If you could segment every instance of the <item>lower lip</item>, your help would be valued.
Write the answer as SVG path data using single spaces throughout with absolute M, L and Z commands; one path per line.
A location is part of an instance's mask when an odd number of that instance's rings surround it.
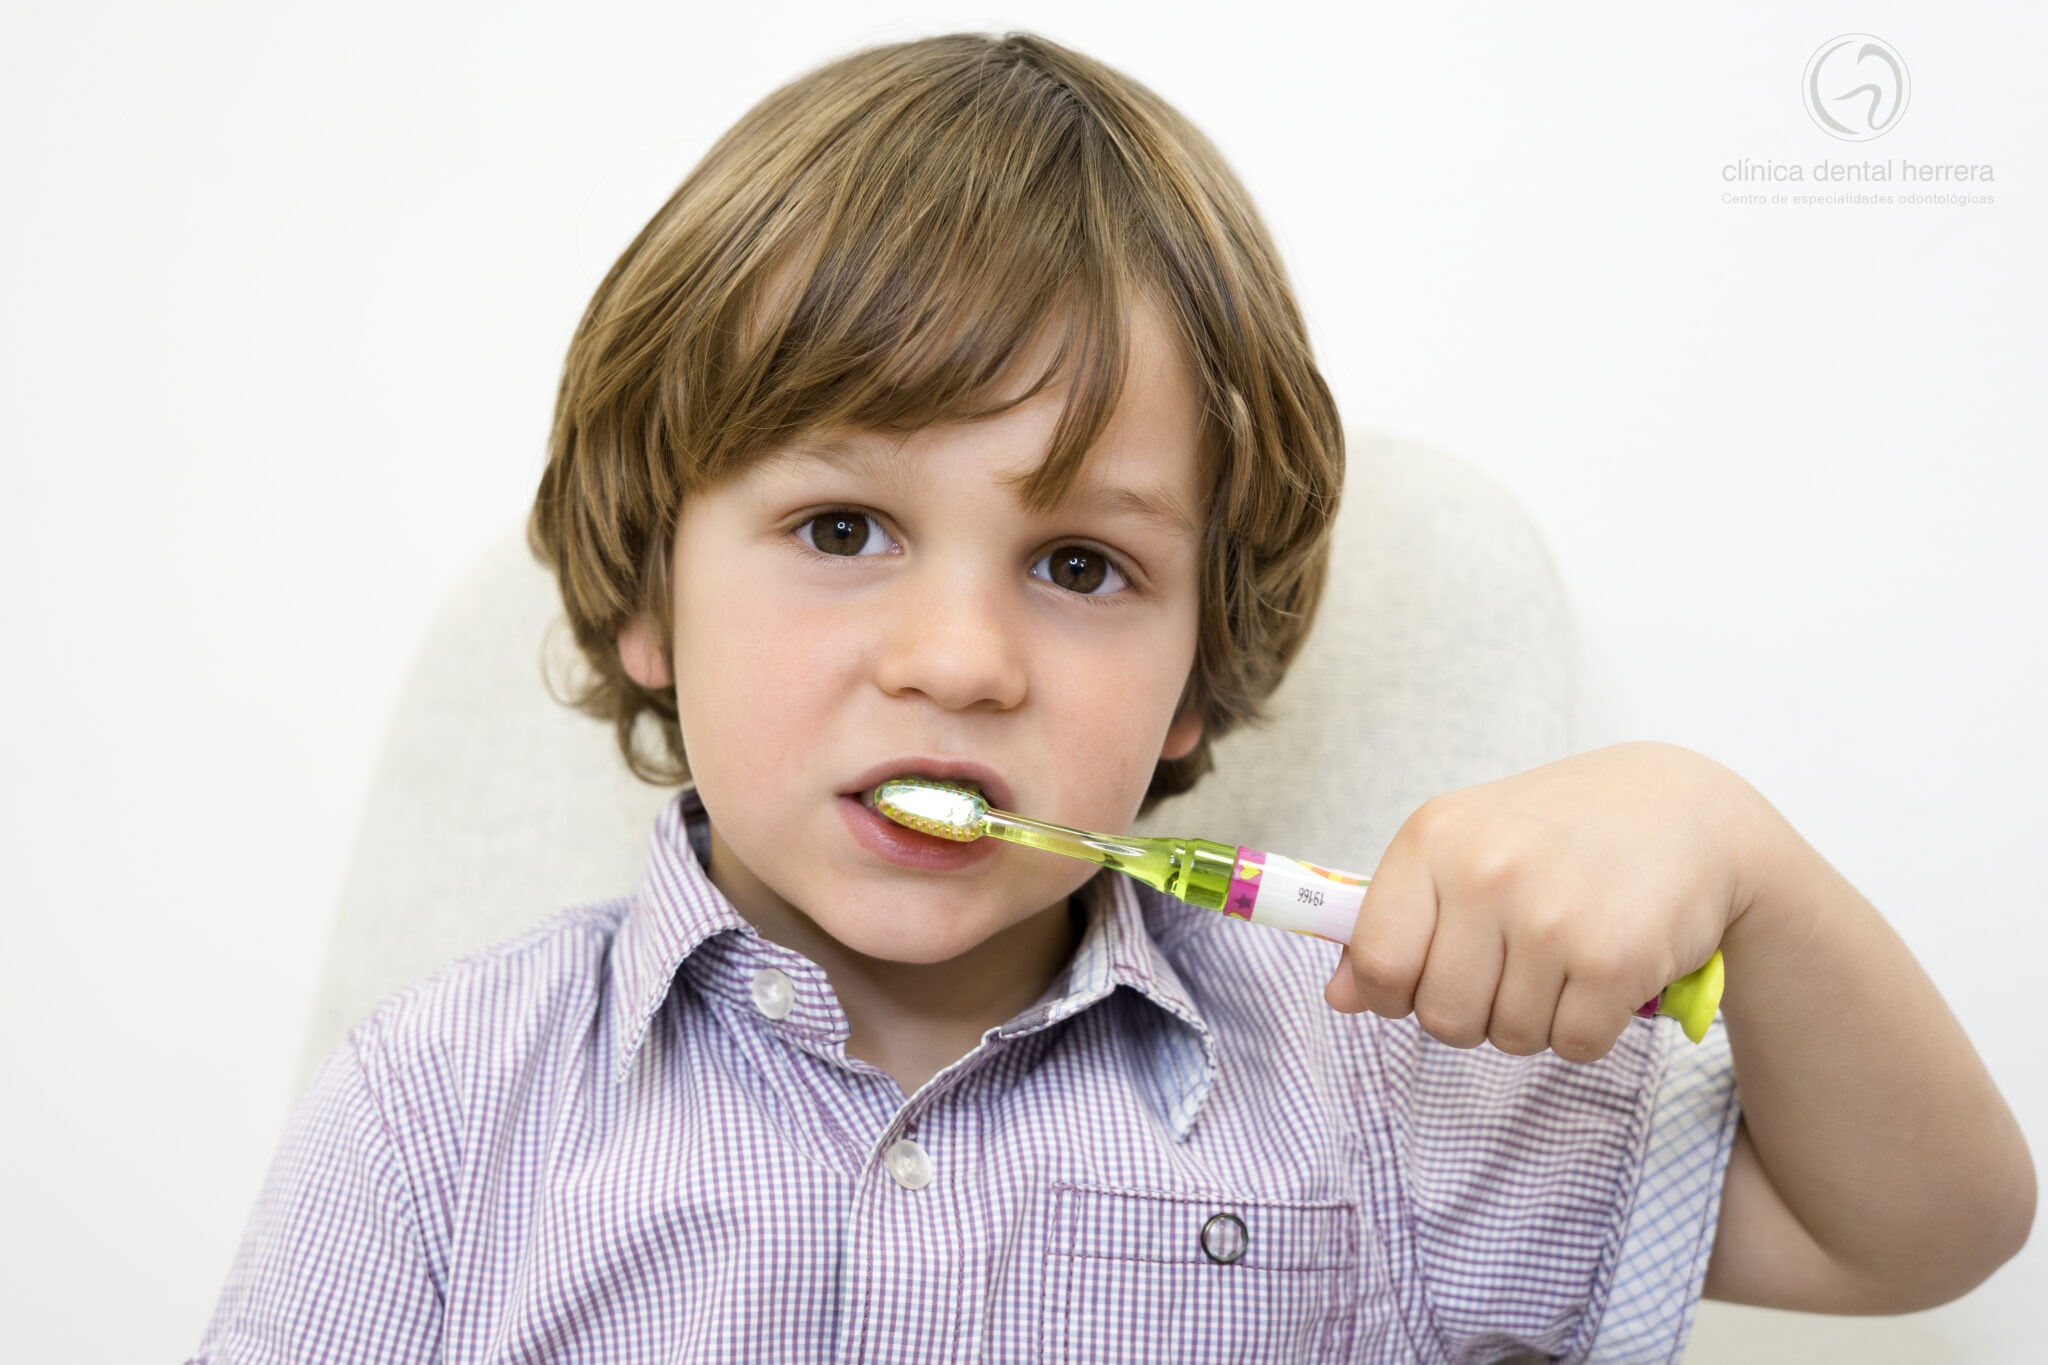
M 891 864 L 923 871 L 952 871 L 975 865 L 995 855 L 1000 841 L 985 837 L 966 842 L 944 839 L 903 828 L 865 805 L 858 796 L 843 795 L 839 798 L 842 816 L 856 841 L 869 851 Z

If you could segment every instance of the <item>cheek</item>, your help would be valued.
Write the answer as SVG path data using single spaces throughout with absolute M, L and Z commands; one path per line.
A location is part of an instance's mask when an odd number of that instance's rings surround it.
M 855 658 L 845 617 L 797 611 L 770 589 L 733 586 L 703 591 L 680 599 L 677 632 L 678 709 L 692 763 L 700 779 L 722 776 L 744 778 L 747 772 L 787 771 L 814 750 Z
M 1120 829 L 1134 814 L 1150 782 L 1184 685 L 1193 650 L 1192 633 L 1165 630 L 1072 669 L 1059 690 L 1059 750 L 1070 765 L 1071 789 L 1088 789 L 1093 795 L 1089 818 Z

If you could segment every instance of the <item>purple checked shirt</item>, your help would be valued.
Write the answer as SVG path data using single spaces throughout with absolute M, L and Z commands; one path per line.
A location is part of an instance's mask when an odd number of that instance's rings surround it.
M 1737 1112 L 1725 1035 L 1692 1047 L 1669 1020 L 1634 1020 L 1609 1056 L 1592 1066 L 1438 1045 L 1412 1022 L 1333 1012 L 1322 998 L 1337 946 L 1187 907 L 1107 872 L 1081 891 L 1086 927 L 1070 967 L 1043 996 L 907 1098 L 890 1075 L 845 1053 L 849 1025 L 821 968 L 756 933 L 707 879 L 704 810 L 687 788 L 661 811 L 636 895 L 576 908 L 392 996 L 326 1061 L 292 1115 L 196 1362 L 1135 1362 L 1451 1362 L 1543 1357 L 1664 1362 L 1679 1358 L 1704 1278 Z

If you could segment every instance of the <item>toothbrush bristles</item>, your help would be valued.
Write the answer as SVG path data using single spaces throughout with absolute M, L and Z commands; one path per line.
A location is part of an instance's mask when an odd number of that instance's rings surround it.
M 908 776 L 886 780 L 871 790 L 873 806 L 893 822 L 922 833 L 959 842 L 973 842 L 984 834 L 983 819 L 987 809 L 985 798 L 974 788 L 933 779 Z

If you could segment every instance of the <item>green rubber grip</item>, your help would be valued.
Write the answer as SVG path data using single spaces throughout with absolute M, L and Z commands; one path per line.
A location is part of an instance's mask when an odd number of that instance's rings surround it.
M 1725 983 L 1725 968 L 1721 952 L 1717 949 L 1710 959 L 1700 968 L 1667 986 L 1661 993 L 1655 1012 L 1678 1020 L 1685 1035 L 1696 1044 L 1702 1040 L 1719 1006 Z

